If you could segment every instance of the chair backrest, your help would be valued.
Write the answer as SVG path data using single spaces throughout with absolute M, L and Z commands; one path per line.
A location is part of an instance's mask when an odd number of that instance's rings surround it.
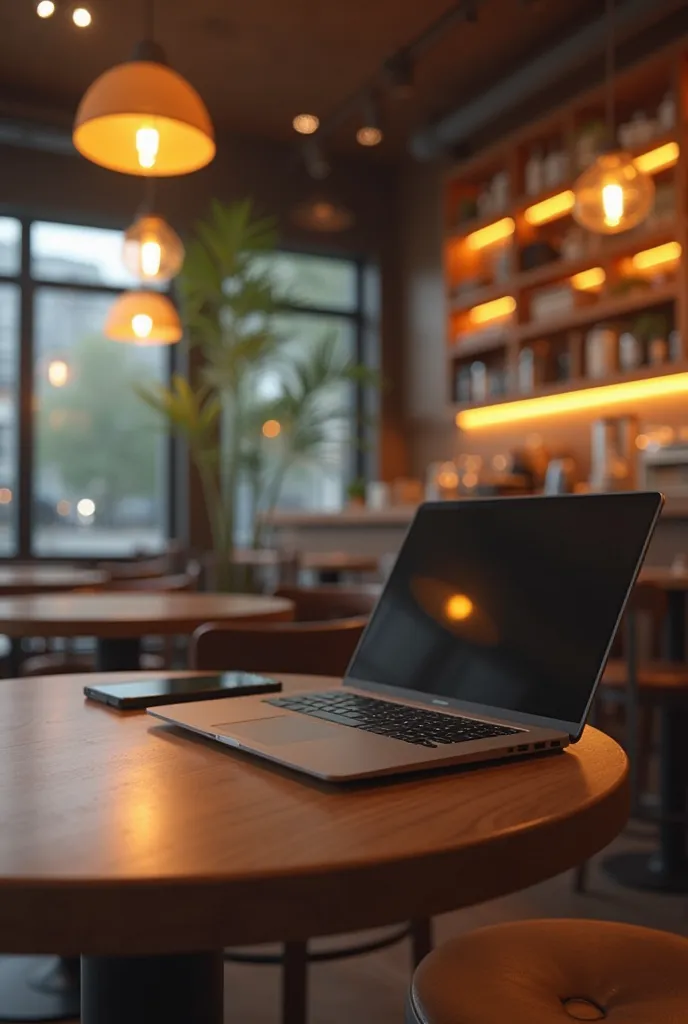
M 200 574 L 200 566 L 194 562 L 187 566 L 186 572 L 170 575 L 163 575 L 151 577 L 137 578 L 111 579 L 107 586 L 108 590 L 136 592 L 157 592 L 194 591 L 198 589 Z
M 330 585 L 309 587 L 281 586 L 275 591 L 275 595 L 293 601 L 295 608 L 295 619 L 300 622 L 325 621 L 370 615 L 378 599 L 380 588 L 374 585 L 363 585 L 356 587 Z
M 324 622 L 255 623 L 239 623 L 231 625 L 209 623 L 198 628 L 191 637 L 190 662 L 192 667 L 199 670 L 229 671 L 234 670 L 253 672 L 325 675 L 341 677 L 345 672 L 367 621 L 364 617 Z
M 168 573 L 169 567 L 167 556 L 158 556 L 160 557 L 119 562 L 115 561 L 99 562 L 97 566 L 100 570 L 107 572 L 111 581 L 152 579 L 156 577 L 160 577 Z
M 629 656 L 628 646 L 629 632 L 633 630 L 635 638 L 635 649 L 640 657 L 662 658 L 663 635 L 668 607 L 668 599 L 665 591 L 654 583 L 638 582 L 632 591 L 625 614 L 624 628 L 621 632 L 621 645 Z

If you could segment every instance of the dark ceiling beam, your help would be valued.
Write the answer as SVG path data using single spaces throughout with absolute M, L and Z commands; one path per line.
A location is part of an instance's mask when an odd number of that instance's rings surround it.
M 590 22 L 558 43 L 527 61 L 510 75 L 502 79 L 482 94 L 446 116 L 416 133 L 410 141 L 410 152 L 419 160 L 431 160 L 458 149 L 489 124 L 502 119 L 507 112 L 525 104 L 535 96 L 543 94 L 558 81 L 603 51 L 606 39 L 605 17 L 600 17 Z M 683 0 L 627 0 L 616 8 L 615 32 L 618 40 L 645 29 L 648 25 L 666 17 L 671 11 L 686 7 Z

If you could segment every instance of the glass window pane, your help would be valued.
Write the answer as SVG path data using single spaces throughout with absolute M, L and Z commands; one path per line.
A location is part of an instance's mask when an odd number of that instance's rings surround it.
M 285 293 L 287 301 L 292 304 L 346 312 L 355 312 L 357 308 L 357 267 L 352 261 L 284 252 L 263 257 L 255 262 L 260 271 L 268 271 L 281 292 Z
M 13 218 L 5 217 L 0 217 L 0 274 L 7 275 L 19 275 L 21 259 L 21 225 L 19 221 Z
M 0 282 L 0 555 L 12 555 L 16 548 L 16 538 L 14 524 L 16 469 L 17 391 L 17 359 L 19 348 L 20 292 L 18 286 Z
M 333 382 L 326 387 L 311 392 L 299 418 L 299 442 L 281 486 L 277 508 L 320 511 L 341 509 L 354 463 L 354 436 L 355 388 L 352 383 L 335 375 Z M 333 363 L 341 367 L 355 357 L 355 331 L 350 321 L 344 318 L 296 313 L 287 313 L 277 318 L 276 328 L 284 339 L 277 365 L 261 372 L 256 388 L 259 398 L 269 403 L 284 394 L 285 382 L 292 385 L 294 393 L 303 394 L 300 375 L 296 376 L 290 368 L 312 364 L 314 353 L 324 338 L 331 338 L 335 345 Z M 285 453 L 285 437 L 265 438 L 263 445 L 267 481 L 273 478 Z
M 133 385 L 167 378 L 168 347 L 143 347 L 112 342 L 102 336 L 102 326 L 114 296 L 102 293 L 42 287 L 35 292 L 35 377 L 36 437 L 33 550 L 36 554 L 55 556 L 128 556 L 138 551 L 160 550 L 165 541 L 167 440 L 158 420 L 135 393 Z
M 136 278 L 128 273 L 122 262 L 123 232 L 113 230 L 46 222 L 34 222 L 31 226 L 31 275 L 40 280 L 101 285 L 126 288 L 137 286 Z

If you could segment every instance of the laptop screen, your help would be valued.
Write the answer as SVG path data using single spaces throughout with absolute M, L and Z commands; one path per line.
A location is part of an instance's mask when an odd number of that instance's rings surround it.
M 405 540 L 389 580 L 348 671 L 348 682 L 365 681 L 477 704 L 572 723 L 581 723 L 661 501 L 659 494 L 628 494 L 480 500 L 422 505 Z

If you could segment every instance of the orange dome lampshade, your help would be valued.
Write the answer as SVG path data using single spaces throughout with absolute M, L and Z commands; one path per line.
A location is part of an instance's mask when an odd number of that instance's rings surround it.
M 592 166 L 583 173 L 575 184 L 573 217 L 583 227 L 594 232 L 604 234 L 616 234 L 640 224 L 650 213 L 654 202 L 655 187 L 651 177 L 638 169 L 631 155 L 622 151 L 612 151 L 599 156 Z
M 128 342 L 140 345 L 159 345 L 176 343 L 182 339 L 183 327 L 176 309 L 168 297 L 157 292 L 141 291 L 131 291 L 123 294 L 115 301 L 108 314 L 104 329 L 105 336 L 112 341 Z
M 77 111 L 73 132 L 73 142 L 79 152 L 94 163 L 116 172 L 158 177 L 182 175 L 198 170 L 212 161 L 216 150 L 213 127 L 207 109 L 195 89 L 179 74 L 167 66 L 163 50 L 152 42 L 142 42 L 137 49 L 133 59 L 109 69 L 93 82 L 83 97 Z
M 180 238 L 162 217 L 151 214 L 141 214 L 125 232 L 123 252 L 123 261 L 128 271 L 145 282 L 160 282 L 169 281 L 179 273 L 184 261 L 184 248 Z

